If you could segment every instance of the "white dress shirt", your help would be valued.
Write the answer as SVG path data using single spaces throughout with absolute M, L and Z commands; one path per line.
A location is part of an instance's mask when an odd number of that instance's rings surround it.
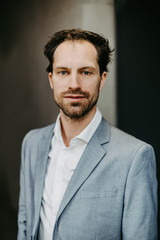
M 61 136 L 60 114 L 57 119 L 51 144 L 51 149 L 49 153 L 48 163 L 44 189 L 43 194 L 41 206 L 40 217 L 39 240 L 52 240 L 52 236 L 57 214 L 60 204 L 69 182 L 80 159 L 83 153 L 86 146 L 100 123 L 102 116 L 100 112 L 97 107 L 96 113 L 92 120 L 86 128 L 77 136 L 73 138 L 70 142 L 70 146 L 66 147 L 63 141 L 62 134 Z

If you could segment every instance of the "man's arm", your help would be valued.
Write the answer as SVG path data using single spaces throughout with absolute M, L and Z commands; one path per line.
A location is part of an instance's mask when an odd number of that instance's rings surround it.
M 127 180 L 126 184 L 126 188 L 124 202 L 124 206 L 123 219 L 122 226 L 123 240 L 158 240 L 157 231 L 157 187 L 156 170 L 156 166 L 154 152 L 151 146 L 145 144 L 138 150 L 133 160 L 129 171 Z
M 24 165 L 24 142 L 23 140 L 22 149 L 21 158 L 21 162 L 20 179 L 20 186 L 19 203 L 18 220 L 18 233 L 17 240 L 25 240 L 27 239 L 26 232 L 26 214 L 25 197 L 25 183 L 24 170 L 25 172 Z

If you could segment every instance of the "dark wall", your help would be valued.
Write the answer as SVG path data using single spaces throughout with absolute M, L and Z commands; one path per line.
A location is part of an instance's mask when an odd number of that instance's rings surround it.
M 24 136 L 30 129 L 41 127 L 54 121 L 58 111 L 57 110 L 52 99 L 52 95 L 45 70 L 47 66 L 47 61 L 43 55 L 43 49 L 46 39 L 51 33 L 45 26 L 45 19 L 47 18 L 48 6 L 50 6 L 49 0 L 45 1 L 46 5 L 44 6 L 41 1 L 34 0 L 24 1 L 18 0 L 12 1 L 1 1 L 0 14 L 0 111 L 1 115 L 0 120 L 0 187 L 1 194 L 0 203 L 0 213 L 1 217 L 0 224 L 1 228 L 0 237 L 3 240 L 16 239 L 17 231 L 17 215 L 19 188 L 20 151 L 21 147 L 21 143 Z M 53 33 L 56 28 L 50 23 Z
M 118 92 L 118 99 L 117 103 L 118 107 L 118 124 L 121 129 L 153 145 L 156 154 L 158 179 L 160 178 L 160 142 L 159 138 L 160 130 L 160 63 L 159 59 L 160 53 L 159 21 L 160 19 L 157 5 L 153 2 L 149 1 L 130 0 L 126 1 L 116 1 L 116 13 L 117 35 L 117 70 Z

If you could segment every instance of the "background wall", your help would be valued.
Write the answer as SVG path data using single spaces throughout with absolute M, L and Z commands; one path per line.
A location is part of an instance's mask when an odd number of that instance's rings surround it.
M 160 142 L 159 138 L 160 130 L 160 106 L 159 108 L 160 100 L 160 63 L 159 59 L 160 53 L 160 42 L 159 27 L 160 17 L 158 8 L 156 2 L 152 3 L 151 1 L 127 0 L 116 1 L 117 46 L 117 74 L 118 94 L 117 98 L 118 112 L 118 126 L 123 130 L 149 143 L 154 147 L 157 160 L 157 169 L 158 181 L 160 178 Z M 159 232 L 160 230 L 160 224 L 159 226 Z
M 48 63 L 43 54 L 43 47 L 51 35 L 56 31 L 66 28 L 80 27 L 84 29 L 88 29 L 100 33 L 109 38 L 111 47 L 115 48 L 115 28 L 114 5 L 112 0 L 60 0 L 48 0 L 44 1 L 32 0 L 25 1 L 17 0 L 13 1 L 9 0 L 1 3 L 0 22 L 0 74 L 1 78 L 0 83 L 0 98 L 1 108 L 0 129 L 1 161 L 0 176 L 1 198 L 0 206 L 1 218 L 0 223 L 2 228 L 0 238 L 4 240 L 12 239 L 16 239 L 17 223 L 17 212 L 19 188 L 20 149 L 22 140 L 25 134 L 31 129 L 41 127 L 55 121 L 58 111 L 56 106 L 53 101 L 52 92 L 49 87 L 47 75 L 45 71 Z M 113 62 L 109 67 L 110 71 L 108 75 L 106 87 L 102 91 L 99 106 L 104 115 L 112 124 L 116 125 L 117 116 L 116 103 L 116 93 L 115 54 L 113 57 Z

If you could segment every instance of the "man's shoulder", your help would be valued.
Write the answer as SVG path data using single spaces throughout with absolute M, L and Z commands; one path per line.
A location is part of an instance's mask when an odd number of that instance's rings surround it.
M 23 140 L 23 142 L 28 142 L 26 141 L 34 142 L 38 141 L 38 140 L 48 136 L 51 134 L 53 134 L 53 132 L 55 124 L 54 123 L 43 127 L 30 130 L 25 136 Z
M 138 147 L 146 145 L 149 146 L 151 145 L 145 142 L 146 141 L 141 140 L 135 136 L 132 135 L 110 124 L 106 121 L 106 124 L 110 127 L 106 128 L 109 129 L 110 133 L 109 136 L 110 134 L 110 143 L 114 143 L 113 144 L 122 148 L 123 147 L 127 148 L 134 147 Z
M 154 152 L 153 148 L 150 144 L 145 142 L 146 141 L 141 140 L 136 137 L 131 135 L 132 134 L 127 133 L 116 127 L 104 121 L 104 122 L 107 127 L 103 126 L 104 132 L 106 128 L 106 130 L 110 132 L 108 133 L 110 134 L 106 133 L 106 136 L 109 135 L 109 141 L 106 142 L 103 146 L 109 154 L 110 153 L 111 155 L 118 156 L 118 159 L 122 159 L 124 161 L 128 161 L 134 159 L 135 156 L 137 156 L 137 154 L 141 154 L 138 156 L 151 156 L 152 159 L 154 159 Z
M 114 126 L 111 126 L 111 139 L 117 140 L 123 142 L 121 143 L 125 142 L 138 144 L 143 144 L 146 143 L 135 136 L 131 135 L 131 134 L 124 131 Z

